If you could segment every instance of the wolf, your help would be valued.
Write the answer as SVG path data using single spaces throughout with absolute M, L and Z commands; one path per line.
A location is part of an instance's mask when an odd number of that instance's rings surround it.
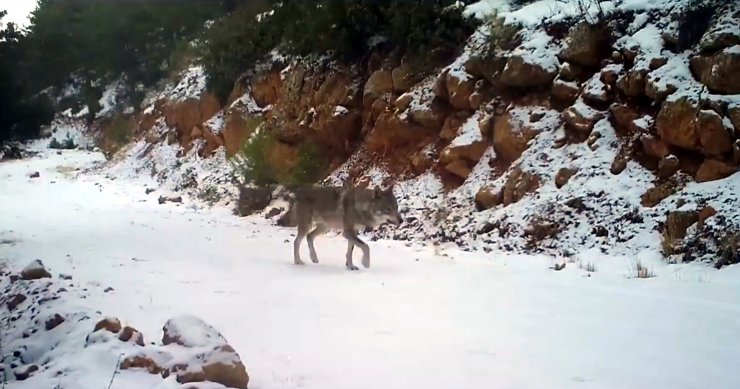
M 356 188 L 346 184 L 342 187 L 307 187 L 296 189 L 293 194 L 293 200 L 289 210 L 298 230 L 293 246 L 294 250 L 294 264 L 303 265 L 300 255 L 300 246 L 304 238 L 306 238 L 312 262 L 318 263 L 318 259 L 314 245 L 314 239 L 332 229 L 340 229 L 344 238 L 348 241 L 346 256 L 346 266 L 348 270 L 359 270 L 353 263 L 353 252 L 355 245 L 362 250 L 362 263 L 365 268 L 369 268 L 370 264 L 369 246 L 358 237 L 357 232 L 359 227 L 375 227 L 386 222 L 396 225 L 401 224 L 403 220 L 399 213 L 397 201 L 391 189 L 381 190 L 377 185 L 374 189 Z M 310 228 L 315 224 L 314 230 Z

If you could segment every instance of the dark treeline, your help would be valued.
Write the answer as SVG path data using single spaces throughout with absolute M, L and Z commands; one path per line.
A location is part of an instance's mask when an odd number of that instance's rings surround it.
M 239 75 L 275 47 L 289 54 L 330 53 L 343 60 L 356 60 L 366 52 L 373 41 L 382 41 L 385 48 L 424 64 L 457 50 L 474 27 L 472 21 L 463 18 L 457 1 L 451 0 L 219 0 L 177 0 L 163 1 L 141 0 L 110 1 L 92 0 L 40 0 L 27 29 L 20 31 L 11 24 L 3 25 L 0 34 L 0 140 L 30 138 L 37 135 L 39 127 L 51 120 L 54 110 L 89 108 L 91 119 L 95 115 L 103 88 L 113 80 L 123 79 L 129 104 L 137 108 L 146 89 L 161 80 L 176 74 L 196 58 L 206 67 L 209 89 L 222 99 L 227 96 Z M 72 85 L 76 93 L 61 93 Z

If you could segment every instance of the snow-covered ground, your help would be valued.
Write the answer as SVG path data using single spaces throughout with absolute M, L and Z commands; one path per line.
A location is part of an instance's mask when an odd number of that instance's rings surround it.
M 239 219 L 226 208 L 205 209 L 185 199 L 183 204 L 157 204 L 158 191 L 147 195 L 143 183 L 81 171 L 104 160 L 101 154 L 81 151 L 43 152 L 38 158 L 0 163 L 0 261 L 16 273 L 34 259 L 41 259 L 54 276 L 53 281 L 70 289 L 61 299 L 40 307 L 42 314 L 114 316 L 142 331 L 147 342 L 161 340 L 162 326 L 171 316 L 195 314 L 219 330 L 240 355 L 250 375 L 250 388 L 669 388 L 740 388 L 740 265 L 717 271 L 703 264 L 665 265 L 652 253 L 635 253 L 633 257 L 608 257 L 593 251 L 578 254 L 582 267 L 592 263 L 597 271 L 589 273 L 576 262 L 557 272 L 549 268 L 561 260 L 542 256 L 522 256 L 493 253 L 466 253 L 392 241 L 371 241 L 372 267 L 355 272 L 344 270 L 344 241 L 334 233 L 316 242 L 321 264 L 291 265 L 292 230 L 275 227 L 260 219 Z M 15 381 L 9 373 L 7 388 L 107 388 L 119 350 L 106 355 L 100 347 L 83 347 L 92 322 L 68 320 L 55 329 L 28 339 L 54 342 L 50 350 L 41 347 L 26 357 L 42 368 L 26 381 Z M 174 379 L 127 370 L 116 376 L 111 388 L 180 388 Z M 30 341 L 6 327 L 0 328 L 3 357 Z M 637 259 L 658 276 L 648 279 L 633 278 Z M 84 339 L 64 340 L 58 331 L 64 331 Z M 0 310 L 3 326 L 10 314 L 4 305 Z M 57 281 L 60 273 L 72 275 L 72 281 Z M 28 178 L 36 170 L 39 178 Z

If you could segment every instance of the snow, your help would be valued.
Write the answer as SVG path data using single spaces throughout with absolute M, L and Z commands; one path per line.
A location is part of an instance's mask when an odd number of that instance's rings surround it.
M 168 320 L 165 324 L 164 329 L 170 338 L 177 341 L 175 342 L 187 347 L 200 347 L 211 346 L 215 344 L 223 344 L 227 342 L 218 331 L 206 323 L 199 317 L 191 315 L 181 315 Z
M 551 37 L 544 30 L 538 30 L 531 33 L 527 40 L 513 51 L 511 55 L 520 57 L 528 64 L 538 65 L 545 70 L 552 72 L 558 71 L 560 63 L 556 55 L 558 51 Z
M 345 115 L 349 113 L 349 110 L 346 108 L 340 105 L 337 105 L 334 109 L 333 113 L 333 117 L 340 117 Z
M 223 111 L 219 111 L 219 112 L 207 121 L 206 120 L 205 124 L 212 133 L 216 135 L 223 133 L 225 126 L 225 115 Z
M 93 148 L 95 143 L 87 133 L 86 125 L 81 121 L 73 119 L 71 120 L 67 118 L 56 118 L 51 124 L 51 137 L 60 142 L 64 142 L 68 138 L 72 139 L 79 148 L 88 149 Z M 43 138 L 32 142 L 30 147 L 33 149 L 47 149 L 51 140 Z
M 478 122 L 481 113 L 478 112 L 467 119 L 460 128 L 458 136 L 451 141 L 450 146 L 456 147 L 469 145 L 478 142 L 483 141 L 483 137 Z
M 637 44 L 641 52 L 636 62 L 635 66 L 639 68 L 648 68 L 650 60 L 657 57 L 660 57 L 663 46 L 663 41 L 661 35 L 661 30 L 653 24 L 648 24 L 630 37 L 629 41 Z
M 120 78 L 106 86 L 99 101 L 100 108 L 95 117 L 101 117 L 110 115 L 118 105 L 125 89 L 125 79 Z
M 69 289 L 61 298 L 38 305 L 42 319 L 54 313 L 64 313 L 68 320 L 52 331 L 41 331 L 26 340 L 19 336 L 20 327 L 8 326 L 7 311 L 0 312 L 4 355 L 30 345 L 27 363 L 37 363 L 43 368 L 26 381 L 9 381 L 9 389 L 75 387 L 85 389 L 107 387 L 119 355 L 145 350 L 101 332 L 86 346 L 85 338 L 102 315 L 113 315 L 143 332 L 146 339 L 156 340 L 168 318 L 196 314 L 217 329 L 238 352 L 250 373 L 250 388 L 466 387 L 471 388 L 572 387 L 613 388 L 737 388 L 740 380 L 735 361 L 740 358 L 737 313 L 740 308 L 740 266 L 718 271 L 699 264 L 666 265 L 650 251 L 609 257 L 594 250 L 583 251 L 559 273 L 548 269 L 558 258 L 475 252 L 471 253 L 382 240 L 371 242 L 372 268 L 351 273 L 343 269 L 345 243 L 341 237 L 327 236 L 316 241 L 321 263 L 295 267 L 289 258 L 291 230 L 276 228 L 257 218 L 238 219 L 222 208 L 206 211 L 171 204 L 161 205 L 145 195 L 138 184 L 124 179 L 111 180 L 93 173 L 70 177 L 58 173 L 60 166 L 81 166 L 103 160 L 99 154 L 77 151 L 66 154 L 0 164 L 0 213 L 5 215 L 3 229 L 11 229 L 16 243 L 1 247 L 10 269 L 21 269 L 32 258 L 41 258 L 53 274 L 72 273 L 73 281 L 52 280 L 51 291 L 62 285 Z M 127 369 L 116 374 L 111 388 L 150 387 L 179 387 L 172 379 Z M 637 260 L 655 272 L 658 277 L 646 280 L 631 278 Z M 41 170 L 42 180 L 27 180 L 27 170 Z M 578 264 L 593 263 L 598 270 L 591 274 L 579 268 Z M 42 291 L 46 284 L 34 283 L 32 287 Z M 1 278 L 1 287 L 9 286 L 7 278 Z M 109 285 L 116 291 L 101 293 Z M 431 184 L 433 176 L 422 179 Z
M 478 19 L 484 20 L 489 17 L 501 13 L 510 11 L 510 5 L 508 0 L 482 0 L 468 5 L 463 12 L 464 16 L 468 17 L 472 16 Z
M 614 12 L 623 11 L 642 11 L 674 8 L 681 4 L 686 3 L 688 0 L 625 0 L 599 1 L 567 0 L 540 0 L 524 6 L 517 10 L 505 14 L 507 24 L 521 24 L 525 26 L 536 26 L 545 21 L 555 22 L 574 17 L 585 18 L 594 22 L 600 11 L 607 16 Z M 581 9 L 580 4 L 585 4 L 585 15 Z
M 202 93 L 206 90 L 206 76 L 204 68 L 201 66 L 192 66 L 181 72 L 176 83 L 169 85 L 165 90 L 163 94 L 169 101 L 174 102 L 183 101 L 192 98 L 199 98 Z
M 740 45 L 735 45 L 724 49 L 723 52 L 726 54 L 740 55 Z

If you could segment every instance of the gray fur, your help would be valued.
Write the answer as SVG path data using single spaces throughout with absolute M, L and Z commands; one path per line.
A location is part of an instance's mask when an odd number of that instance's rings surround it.
M 289 212 L 296 221 L 298 231 L 293 245 L 294 253 L 294 264 L 303 265 L 300 255 L 300 247 L 302 240 L 306 237 L 312 262 L 318 263 L 318 259 L 314 245 L 314 239 L 331 229 L 340 229 L 348 242 L 348 246 L 346 254 L 346 266 L 350 271 L 359 269 L 353 264 L 352 254 L 355 246 L 359 247 L 363 252 L 362 263 L 367 269 L 370 265 L 369 246 L 358 237 L 357 232 L 358 227 L 375 227 L 383 223 L 388 222 L 397 225 L 401 223 L 402 219 L 398 212 L 397 202 L 392 190 L 352 188 L 346 185 L 342 188 L 334 187 L 319 187 L 301 188 L 296 190 Z M 314 223 L 316 228 L 310 230 Z

